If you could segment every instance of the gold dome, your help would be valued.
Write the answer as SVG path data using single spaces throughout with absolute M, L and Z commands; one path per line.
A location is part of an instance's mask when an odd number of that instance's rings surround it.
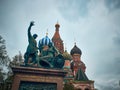
M 72 57 L 67 51 L 66 49 L 65 52 L 62 54 L 65 60 L 72 60 Z

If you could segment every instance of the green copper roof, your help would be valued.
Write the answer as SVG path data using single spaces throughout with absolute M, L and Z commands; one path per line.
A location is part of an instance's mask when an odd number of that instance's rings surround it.
M 75 77 L 75 80 L 80 81 L 89 81 L 89 80 L 85 73 L 79 68 L 77 73 Z

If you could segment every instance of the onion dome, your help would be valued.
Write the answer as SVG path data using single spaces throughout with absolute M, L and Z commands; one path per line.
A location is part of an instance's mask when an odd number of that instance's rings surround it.
M 65 60 L 72 60 L 72 57 L 67 51 L 66 49 L 65 52 L 62 54 Z
M 45 37 L 40 40 L 39 41 L 39 45 L 38 46 L 40 47 L 46 45 L 53 44 L 50 38 L 46 35 Z
M 58 22 L 57 23 L 55 26 L 57 28 L 61 27 L 60 26 Z
M 79 54 L 82 55 L 82 51 L 75 45 L 77 44 L 75 44 L 70 53 L 71 55 L 75 54 Z

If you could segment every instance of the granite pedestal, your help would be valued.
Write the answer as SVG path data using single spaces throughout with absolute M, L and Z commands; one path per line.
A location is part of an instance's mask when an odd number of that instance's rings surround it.
M 37 68 L 31 67 L 12 67 L 12 68 L 14 75 L 14 79 L 12 85 L 12 90 L 63 90 L 63 79 L 66 74 L 66 72 L 62 70 L 56 69 L 51 69 L 39 68 L 35 67 Z

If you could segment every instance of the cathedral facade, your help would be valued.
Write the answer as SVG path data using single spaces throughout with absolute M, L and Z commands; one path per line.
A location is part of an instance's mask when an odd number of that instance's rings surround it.
M 64 46 L 63 41 L 60 36 L 59 31 L 60 25 L 57 23 L 55 26 L 55 32 L 52 38 L 52 43 L 53 41 L 54 45 L 59 51 L 63 56 L 65 60 L 64 69 L 67 73 L 66 77 L 64 79 L 65 82 L 63 83 L 70 83 L 72 86 L 73 84 L 74 90 L 95 90 L 94 86 L 94 82 L 93 80 L 89 80 L 86 74 L 85 75 L 86 67 L 84 63 L 81 59 L 82 52 L 78 46 L 77 47 L 76 42 L 70 52 L 70 54 L 66 51 L 68 50 L 64 50 Z

